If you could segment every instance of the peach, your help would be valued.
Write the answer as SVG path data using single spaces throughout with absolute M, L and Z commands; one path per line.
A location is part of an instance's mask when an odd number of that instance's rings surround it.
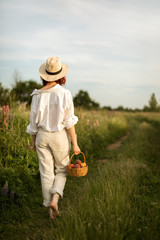
M 75 164 L 74 167 L 75 168 L 80 168 L 80 165 L 79 164 Z
M 74 168 L 74 164 L 69 164 L 70 169 L 71 168 Z
M 77 164 L 81 165 L 81 161 L 80 160 L 76 160 L 75 163 L 76 164 Z

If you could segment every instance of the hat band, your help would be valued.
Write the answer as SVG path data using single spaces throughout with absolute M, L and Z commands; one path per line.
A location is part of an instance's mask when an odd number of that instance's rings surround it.
M 53 72 L 48 72 L 45 68 L 46 73 L 50 75 L 55 75 L 59 74 L 62 70 L 62 67 L 59 71 L 52 73 Z

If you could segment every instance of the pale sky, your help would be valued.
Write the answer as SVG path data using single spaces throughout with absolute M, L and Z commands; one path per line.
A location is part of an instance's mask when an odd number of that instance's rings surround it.
M 13 74 L 16 69 L 24 80 L 32 79 L 40 83 L 38 68 L 49 56 L 59 56 L 62 62 L 68 64 L 70 69 L 68 74 L 66 87 L 70 90 L 74 97 L 80 89 L 87 91 L 94 100 L 104 106 L 109 106 L 116 107 L 122 104 L 124 107 L 141 108 L 147 104 L 152 93 L 155 93 L 160 105 L 160 0 L 51 0 L 0 0 L 0 80 L 5 87 L 11 87 L 13 83 Z

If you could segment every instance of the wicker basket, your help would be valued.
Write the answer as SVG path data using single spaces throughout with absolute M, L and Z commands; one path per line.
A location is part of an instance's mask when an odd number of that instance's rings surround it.
M 73 168 L 69 167 L 69 165 L 67 166 L 68 174 L 71 176 L 76 177 L 85 176 L 87 174 L 88 170 L 88 165 L 85 166 L 81 168 Z M 86 163 L 86 159 L 84 154 L 83 152 L 79 152 L 83 155 L 84 159 L 84 163 Z M 73 157 L 75 154 L 72 154 L 71 158 L 70 159 L 69 164 L 71 164 L 71 161 Z

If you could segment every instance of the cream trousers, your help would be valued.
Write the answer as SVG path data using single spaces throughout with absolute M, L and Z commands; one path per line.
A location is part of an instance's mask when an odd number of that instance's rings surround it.
M 66 168 L 69 162 L 70 142 L 68 134 L 66 129 L 61 130 L 63 131 L 57 132 L 48 132 L 40 128 L 36 136 L 36 148 L 39 160 L 39 167 L 41 180 L 43 200 L 43 204 L 45 207 L 49 207 L 52 199 L 52 195 L 55 193 L 59 193 L 62 198 L 63 196 L 63 192 L 65 185 L 66 182 L 67 168 Z

